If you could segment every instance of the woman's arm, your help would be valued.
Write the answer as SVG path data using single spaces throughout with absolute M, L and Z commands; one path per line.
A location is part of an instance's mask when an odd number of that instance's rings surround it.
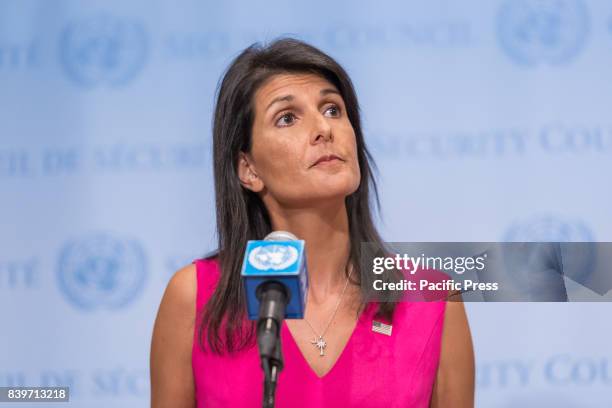
M 460 294 L 452 297 L 453 301 L 448 301 L 446 307 L 442 338 L 440 361 L 436 380 L 434 386 L 430 408 L 444 408 L 448 407 L 459 408 L 474 408 L 474 391 L 475 375 L 474 354 L 470 331 L 463 303 L 460 299 Z M 459 301 L 456 300 L 459 295 Z
M 175 273 L 168 284 L 161 302 L 154 327 L 152 339 L 150 361 L 151 391 L 151 408 L 195 408 L 195 391 L 191 360 L 195 321 L 195 307 L 197 286 L 195 265 L 190 265 Z

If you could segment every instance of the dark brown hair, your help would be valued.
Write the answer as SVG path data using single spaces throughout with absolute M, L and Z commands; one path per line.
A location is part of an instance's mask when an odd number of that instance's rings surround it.
M 213 352 L 218 353 L 238 351 L 254 344 L 254 324 L 245 323 L 246 315 L 245 296 L 240 274 L 243 255 L 248 240 L 262 239 L 272 230 L 267 210 L 259 196 L 241 185 L 237 173 L 239 152 L 250 152 L 252 139 L 251 134 L 254 117 L 254 94 L 264 82 L 275 75 L 285 73 L 313 73 L 321 76 L 336 86 L 344 100 L 347 114 L 355 133 L 358 159 L 362 179 L 357 190 L 345 198 L 349 221 L 350 249 L 349 260 L 357 274 L 353 274 L 355 281 L 363 289 L 372 286 L 373 275 L 360 269 L 361 242 L 372 242 L 383 246 L 382 240 L 374 225 L 371 212 L 370 191 L 374 192 L 375 202 L 379 208 L 378 195 L 371 168 L 372 158 L 365 145 L 356 94 L 348 74 L 335 60 L 316 48 L 296 39 L 281 38 L 264 47 L 257 43 L 248 47 L 233 60 L 218 86 L 213 128 L 213 154 L 218 242 L 218 252 L 210 257 L 218 257 L 221 274 L 218 284 L 203 311 L 199 326 L 199 344 L 205 348 L 204 338 Z M 390 320 L 396 303 L 390 302 L 379 302 L 378 315 Z

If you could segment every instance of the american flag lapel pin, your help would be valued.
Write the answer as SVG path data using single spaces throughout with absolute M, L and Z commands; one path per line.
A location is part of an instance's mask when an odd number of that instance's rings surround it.
M 392 330 L 392 325 L 390 325 L 377 321 L 373 321 L 372 326 L 372 331 L 378 333 L 383 334 L 389 336 L 391 336 Z

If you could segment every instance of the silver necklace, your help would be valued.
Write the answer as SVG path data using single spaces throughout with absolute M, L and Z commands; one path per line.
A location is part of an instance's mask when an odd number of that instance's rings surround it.
M 324 357 L 324 350 L 328 344 L 323 337 L 327 331 L 336 314 L 338 310 L 343 297 L 348 285 L 349 280 L 352 273 L 352 267 L 348 276 L 343 290 L 338 300 L 334 310 L 323 331 L 320 335 L 319 335 L 308 320 L 304 316 L 304 319 L 313 332 L 315 336 L 314 340 L 309 343 L 313 344 L 317 348 L 319 348 L 320 353 L 320 357 Z

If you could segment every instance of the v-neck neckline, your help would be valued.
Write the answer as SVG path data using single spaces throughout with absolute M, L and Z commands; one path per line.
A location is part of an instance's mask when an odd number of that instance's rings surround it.
M 280 330 L 285 332 L 285 339 L 289 339 L 287 343 L 291 343 L 291 347 L 294 349 L 294 353 L 299 355 L 299 358 L 305 367 L 317 380 L 321 381 L 325 379 L 336 370 L 349 351 L 347 350 L 352 346 L 353 340 L 357 332 L 363 324 L 366 313 L 370 310 L 371 303 L 367 303 L 361 312 L 355 324 L 347 341 L 342 350 L 330 369 L 322 376 L 319 376 L 309 363 L 299 347 L 285 321 L 284 320 Z

